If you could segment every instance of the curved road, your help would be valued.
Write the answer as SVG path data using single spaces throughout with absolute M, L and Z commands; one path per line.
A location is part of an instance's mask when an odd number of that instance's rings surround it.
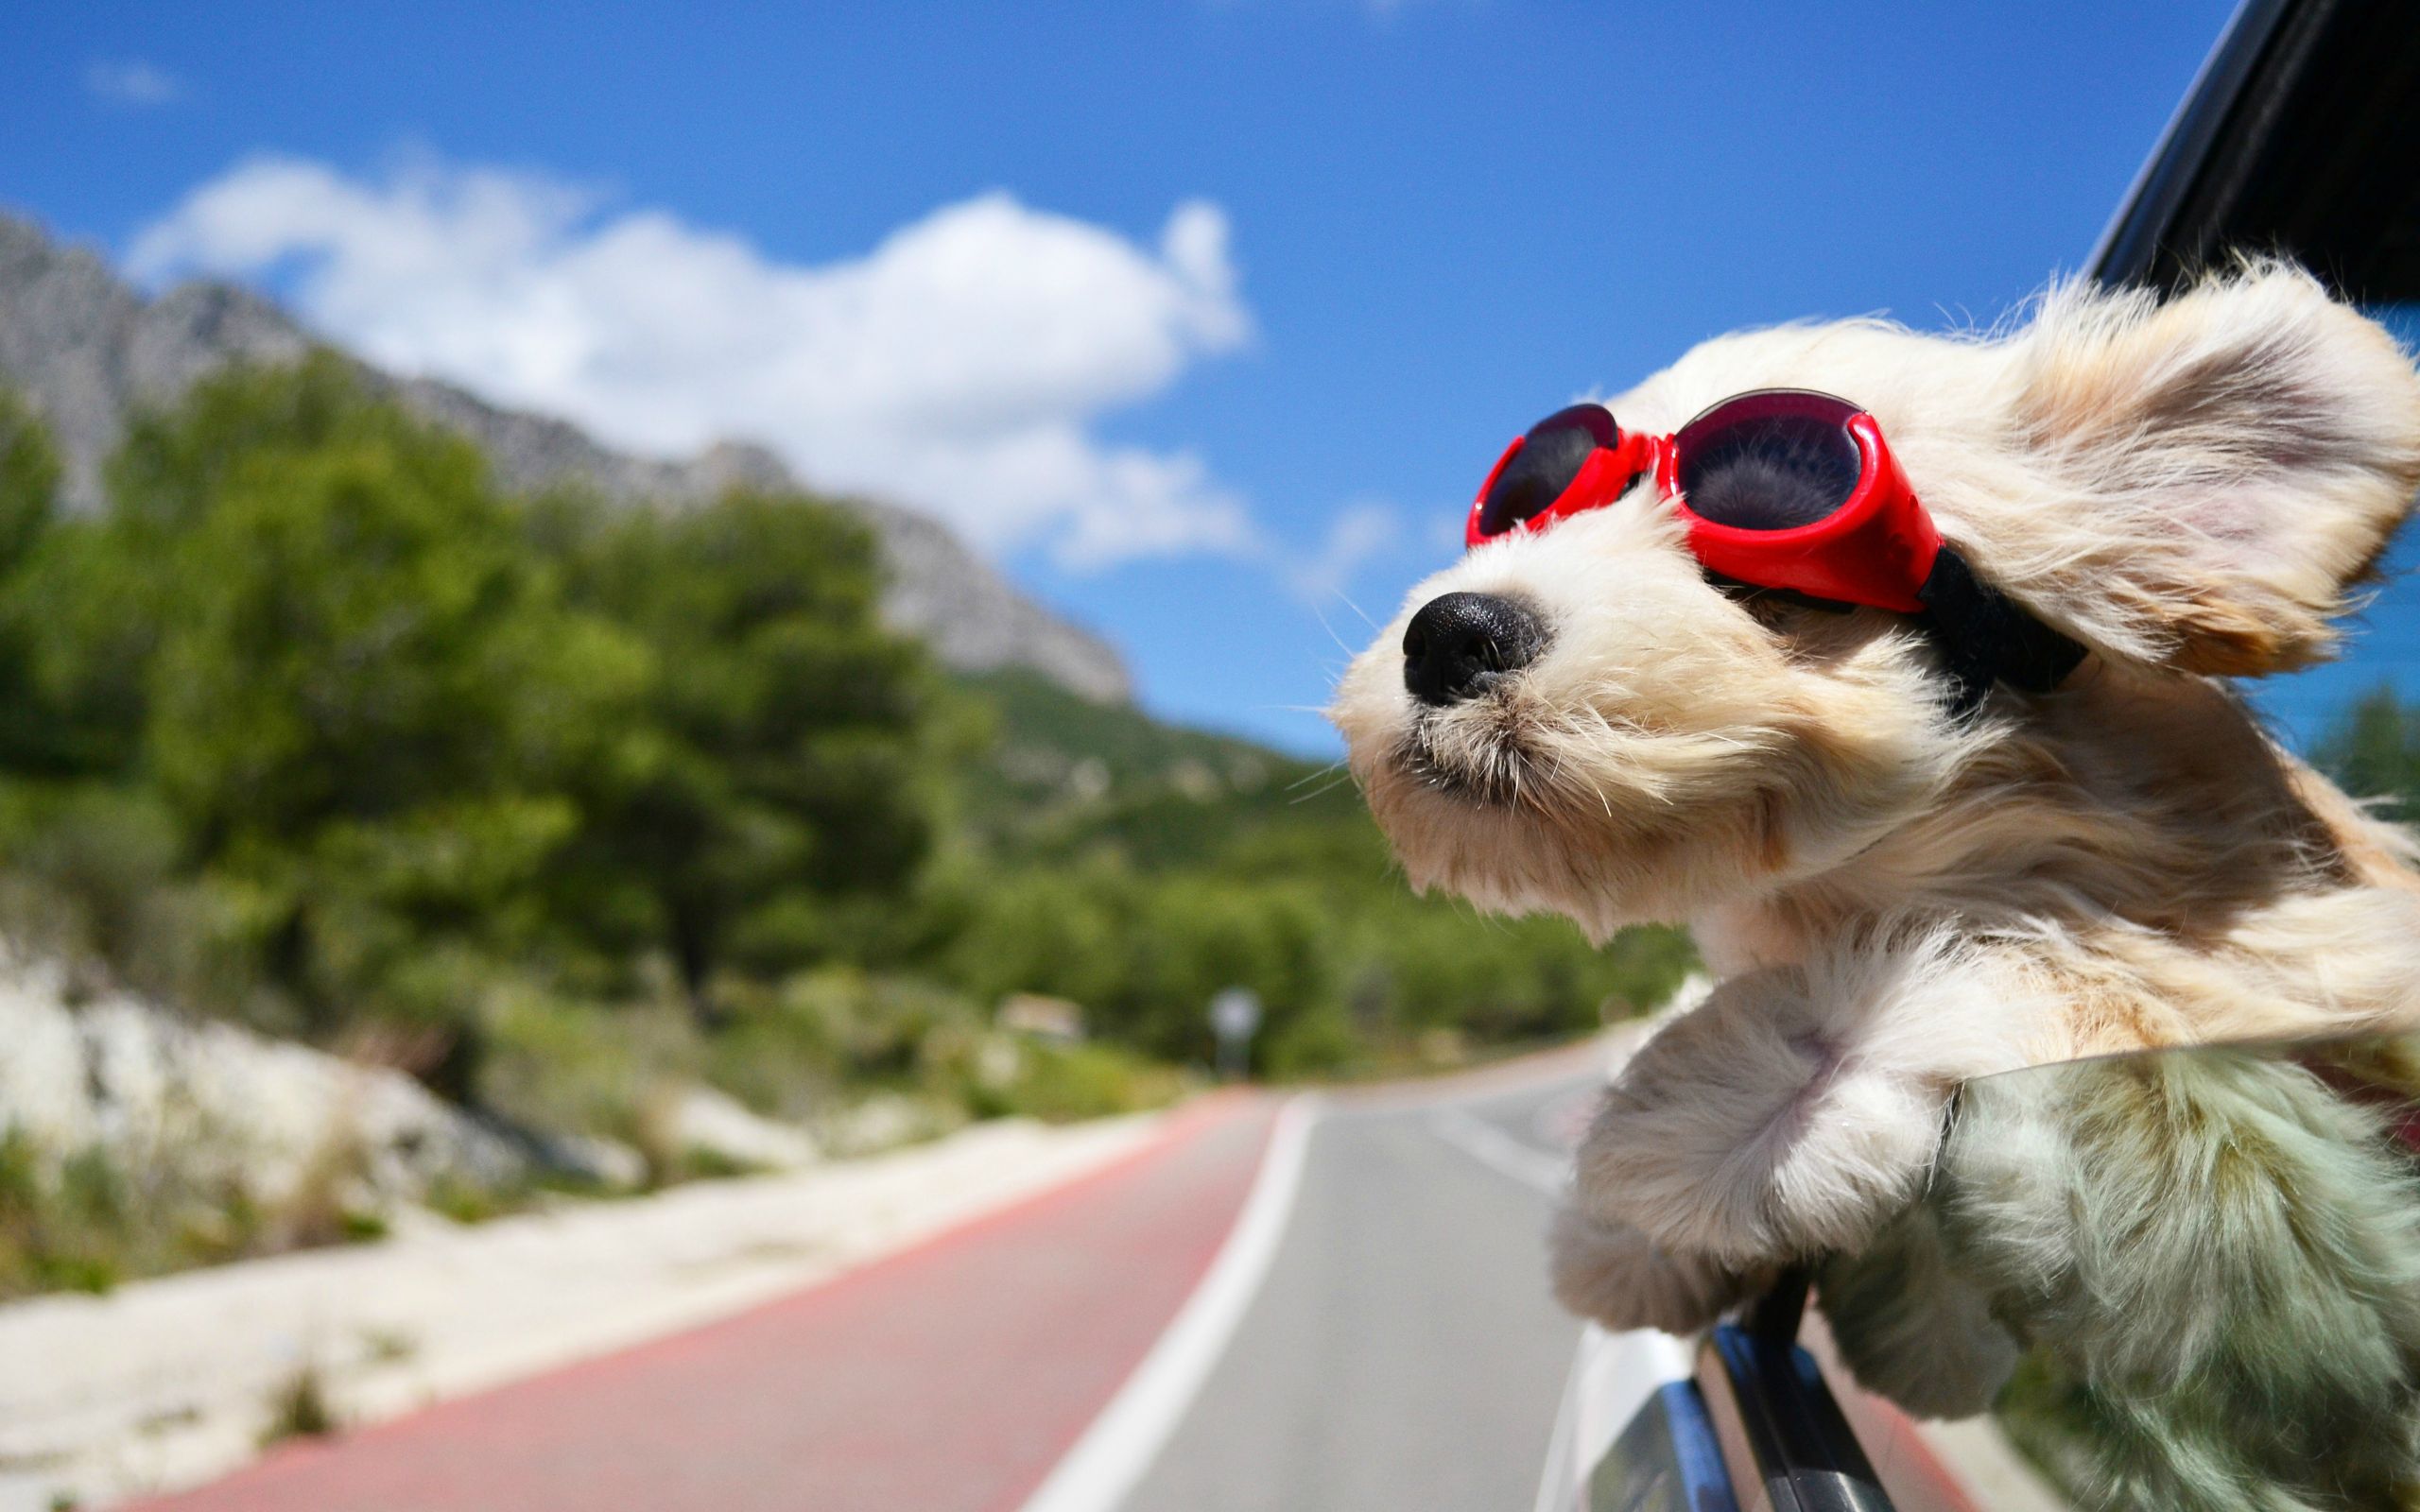
M 713 1324 L 336 1438 L 285 1448 L 221 1482 L 150 1504 L 178 1512 L 1017 1512 L 1104 1418 L 1219 1285 L 1222 1249 L 1241 1249 L 1248 1194 L 1288 1161 L 1275 1096 L 1230 1091 L 1178 1112 L 1149 1145 L 1105 1169 L 817 1287 Z M 1582 1049 L 1431 1085 L 1328 1095 L 1316 1103 L 1290 1203 L 1267 1214 L 1283 1222 L 1254 1286 L 1193 1343 L 1212 1349 L 1196 1391 L 1162 1392 L 1160 1420 L 1124 1444 L 1126 1470 L 1107 1483 L 1130 1512 L 1414 1512 L 1529 1506 L 1578 1330 L 1547 1297 L 1542 1240 L 1551 1191 L 1602 1073 L 1599 1054 Z M 1058 1503 L 1113 1512 L 1110 1499 Z
M 1598 1061 L 1562 1058 L 1544 1078 L 1417 1098 L 1330 1103 L 1312 1131 L 1298 1203 L 1269 1275 L 1203 1389 L 1126 1505 L 1132 1512 L 1411 1512 L 1530 1507 L 1579 1330 L 1547 1294 L 1542 1235 L 1567 1146 L 1603 1077 Z

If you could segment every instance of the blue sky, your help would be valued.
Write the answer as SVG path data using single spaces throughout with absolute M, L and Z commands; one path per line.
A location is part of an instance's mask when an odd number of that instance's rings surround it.
M 1919 325 L 1987 321 L 2083 257 L 2223 21 L 2227 4 L 1705 6 L 1241 0 L 1093 7 L 546 7 L 492 1 L 476 6 L 83 7 L 13 18 L 0 75 L 0 198 L 159 279 L 206 269 L 254 279 L 372 354 L 566 410 L 627 442 L 677 449 L 716 426 L 766 434 L 811 476 L 906 492 L 982 539 L 1023 582 L 1122 645 L 1153 709 L 1318 752 L 1333 744 L 1312 714 L 1344 654 L 1413 580 L 1450 556 L 1458 511 L 1507 437 L 1582 389 L 1624 387 L 1703 336 L 1747 322 L 1884 311 Z M 2398 588 L 2346 666 L 2277 689 L 2271 706 L 2302 726 L 2405 659 L 2420 617 Z

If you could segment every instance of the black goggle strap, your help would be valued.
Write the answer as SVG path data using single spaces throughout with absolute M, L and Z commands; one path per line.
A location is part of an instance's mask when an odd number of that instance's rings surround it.
M 1996 680 L 2027 693 L 2047 693 L 2057 687 L 2086 655 L 2086 647 L 2039 620 L 2002 592 L 1978 577 L 1962 555 L 1945 542 L 1916 597 L 1926 606 L 1925 619 L 1943 647 L 1952 686 L 1951 709 L 1961 716 L 1972 713 Z

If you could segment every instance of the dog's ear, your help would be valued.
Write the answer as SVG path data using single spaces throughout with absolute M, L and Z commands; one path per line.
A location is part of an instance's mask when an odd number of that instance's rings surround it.
M 2025 507 L 2056 511 L 2015 525 L 2048 610 L 2108 649 L 2198 673 L 2254 675 L 2290 669 L 2326 656 L 2349 589 L 2374 564 L 2420 488 L 2420 374 L 2383 329 L 2330 298 L 2307 273 L 2276 263 L 2252 265 L 2163 302 L 2145 293 L 2106 294 L 2072 287 L 2050 295 L 2033 324 L 2013 342 L 2015 435 L 2042 486 Z

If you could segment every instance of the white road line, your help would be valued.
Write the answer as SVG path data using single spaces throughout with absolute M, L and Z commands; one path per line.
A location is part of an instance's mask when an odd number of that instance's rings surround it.
M 1425 1122 L 1436 1136 L 1500 1174 L 1549 1195 L 1559 1196 L 1567 1189 L 1570 1172 L 1568 1161 L 1527 1143 L 1459 1108 L 1444 1108 L 1430 1112 Z
M 1118 1393 L 1028 1501 L 1022 1512 L 1112 1512 L 1139 1483 L 1217 1364 L 1273 1261 L 1294 1206 L 1312 1127 L 1321 1113 L 1316 1097 L 1298 1094 L 1280 1112 L 1250 1194 L 1233 1228 L 1197 1288 Z

